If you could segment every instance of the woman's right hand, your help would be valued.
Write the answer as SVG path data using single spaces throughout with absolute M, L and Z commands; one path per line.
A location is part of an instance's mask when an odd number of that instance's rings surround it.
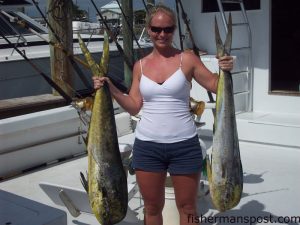
M 107 77 L 99 77 L 93 76 L 95 77 L 92 77 L 94 85 L 94 89 L 100 89 L 104 84 L 106 81 L 109 85 L 110 81 L 111 80 Z

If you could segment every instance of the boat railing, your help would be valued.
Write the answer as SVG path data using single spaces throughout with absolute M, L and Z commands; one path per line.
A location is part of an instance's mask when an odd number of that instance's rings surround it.
M 57 108 L 28 114 L 4 119 L 0 120 L 0 125 L 4 132 L 1 132 L 0 137 L 1 146 L 0 149 L 0 180 L 4 180 L 11 177 L 20 174 L 70 159 L 80 157 L 86 154 L 86 148 L 84 140 L 86 137 L 88 127 L 82 123 L 73 107 L 69 106 L 66 106 Z M 117 108 L 114 109 L 119 113 L 115 113 L 116 126 L 117 134 L 119 138 L 119 147 L 124 159 L 128 158 L 130 154 L 129 148 L 133 144 L 134 130 L 133 122 L 128 112 L 123 112 Z M 31 157 L 33 153 L 36 157 Z

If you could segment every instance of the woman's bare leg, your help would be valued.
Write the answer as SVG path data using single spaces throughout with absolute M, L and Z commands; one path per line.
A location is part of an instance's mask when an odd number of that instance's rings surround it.
M 173 175 L 171 176 L 174 188 L 175 194 L 176 204 L 179 212 L 180 218 L 180 225 L 186 225 L 199 224 L 198 221 L 199 223 L 197 216 L 197 205 L 196 201 L 197 201 L 198 186 L 200 178 L 200 174 L 198 172 L 197 174 L 183 175 Z
M 140 170 L 136 170 L 136 177 L 140 192 L 142 196 L 144 201 L 145 212 L 145 220 L 144 224 L 149 225 L 163 225 L 162 212 L 164 206 L 165 198 L 165 186 L 166 172 L 148 172 Z

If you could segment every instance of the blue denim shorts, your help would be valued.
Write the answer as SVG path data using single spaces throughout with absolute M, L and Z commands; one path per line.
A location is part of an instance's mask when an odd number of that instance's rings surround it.
M 191 174 L 201 172 L 203 159 L 201 147 L 199 141 L 198 136 L 182 141 L 173 143 L 158 143 L 150 141 L 143 141 L 136 138 L 134 143 L 133 150 L 133 157 L 132 166 L 134 169 L 138 169 L 150 172 L 160 172 L 167 171 L 171 174 Z

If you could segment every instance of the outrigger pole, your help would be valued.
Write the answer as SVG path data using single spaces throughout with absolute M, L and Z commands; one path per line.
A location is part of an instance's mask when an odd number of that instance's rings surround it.
M 143 4 L 147 14 L 149 14 L 149 10 L 154 6 L 155 6 L 155 0 L 147 0 L 147 4 L 145 1 L 146 0 L 142 0 Z
M 116 38 L 113 34 L 111 30 L 106 21 L 106 20 L 98 9 L 94 1 L 95 0 L 90 0 L 96 11 L 100 17 L 108 32 L 110 37 L 115 43 L 120 53 L 124 58 L 124 60 L 129 67 L 129 68 L 133 69 L 133 64 L 130 60 L 126 54 L 125 56 L 125 54 L 122 47 L 121 47 Z
M 147 6 L 145 2 L 145 0 L 142 0 L 143 4 L 147 14 L 149 14 L 149 11 Z
M 193 46 L 193 50 L 194 54 L 196 54 L 200 59 L 199 49 L 196 45 L 193 37 L 192 32 L 189 25 L 189 21 L 187 17 L 187 14 L 186 14 L 182 4 L 181 0 L 176 0 L 177 4 L 179 3 L 180 7 L 181 7 L 182 17 L 187 28 L 187 30 L 191 39 L 192 44 Z M 209 102 L 211 103 L 215 102 L 215 101 L 211 92 L 209 91 L 207 91 L 208 96 L 209 98 Z M 214 114 L 214 110 L 213 108 L 213 112 Z

